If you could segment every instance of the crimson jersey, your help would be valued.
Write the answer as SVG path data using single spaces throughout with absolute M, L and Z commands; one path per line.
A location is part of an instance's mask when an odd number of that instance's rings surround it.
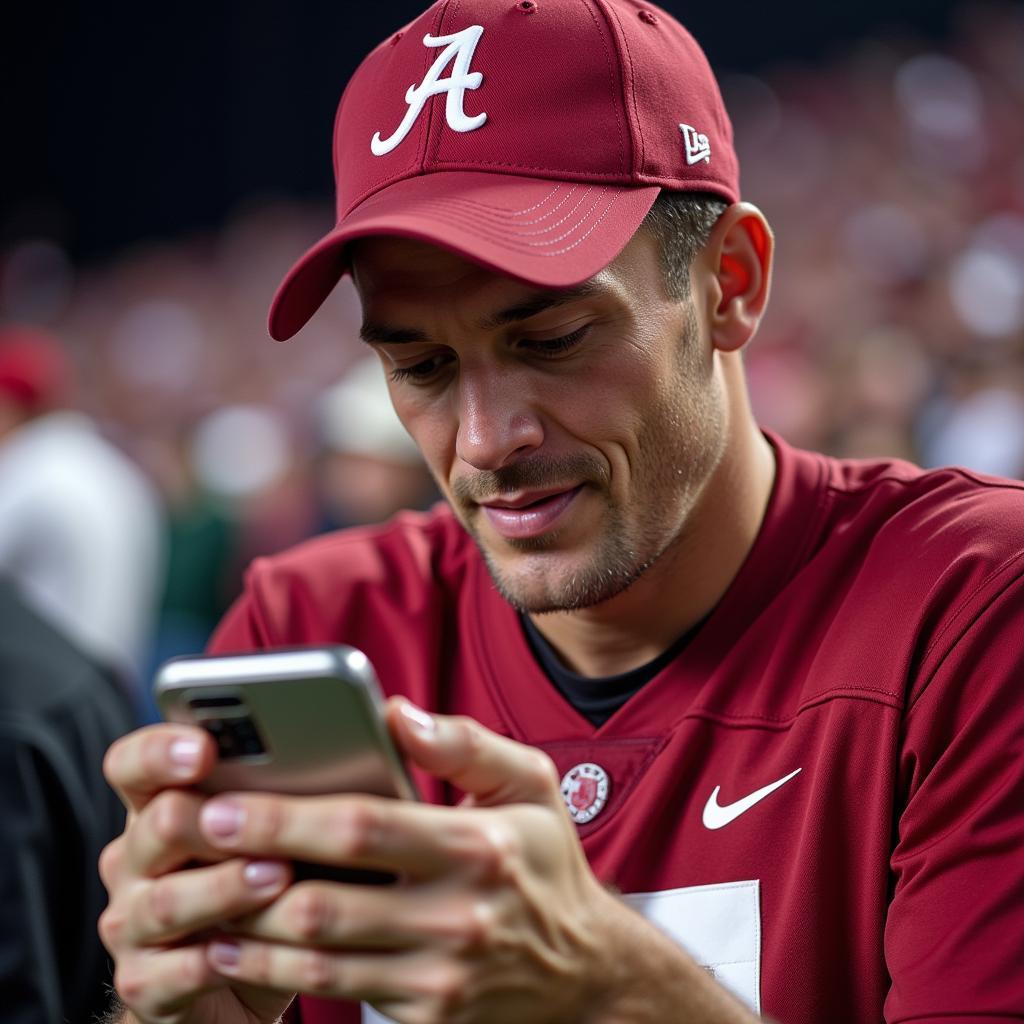
M 559 695 L 532 657 L 515 612 L 496 592 L 477 550 L 447 508 L 399 516 L 387 525 L 332 534 L 252 565 L 245 593 L 218 630 L 212 649 L 224 652 L 281 645 L 351 643 L 368 653 L 385 687 L 437 712 L 469 714 L 491 729 L 547 751 L 562 773 L 590 764 L 576 784 L 577 802 L 593 807 L 599 779 L 605 805 L 578 830 L 592 868 L 756 1010 L 787 1024 L 1024 1020 L 1024 523 L 1024 484 L 979 477 L 958 468 L 925 473 L 906 463 L 840 461 L 792 449 L 773 436 L 778 473 L 762 530 L 730 588 L 689 647 L 597 729 Z M 317 1024 L 358 1021 L 355 1007 L 303 999 L 304 1020 Z M 441 785 L 419 776 L 426 799 L 445 800 Z

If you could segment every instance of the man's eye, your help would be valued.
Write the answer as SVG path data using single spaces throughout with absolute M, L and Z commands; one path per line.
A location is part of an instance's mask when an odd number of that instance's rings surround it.
M 450 359 L 439 355 L 421 361 L 415 364 L 405 367 L 394 367 L 390 372 L 391 379 L 396 382 L 405 380 L 415 383 L 428 383 Z
M 541 356 L 555 356 L 572 348 L 580 342 L 591 326 L 587 324 L 566 335 L 549 339 L 536 339 L 524 340 L 524 344 Z

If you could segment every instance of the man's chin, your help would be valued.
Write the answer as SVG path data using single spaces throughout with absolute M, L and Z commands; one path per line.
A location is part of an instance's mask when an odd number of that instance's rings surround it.
M 481 545 L 481 552 L 496 588 L 505 600 L 521 613 L 530 614 L 576 611 L 596 606 L 619 595 L 641 576 L 648 566 L 619 564 L 601 565 L 562 555 L 545 556 L 542 552 L 532 559 L 527 552 L 514 567 L 505 559 L 497 558 Z

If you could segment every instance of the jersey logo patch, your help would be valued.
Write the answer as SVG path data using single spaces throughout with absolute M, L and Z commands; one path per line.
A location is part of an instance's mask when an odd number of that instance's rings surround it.
M 720 792 L 720 786 L 716 786 L 704 807 L 702 819 L 704 826 L 710 830 L 716 830 L 726 826 L 798 774 L 802 769 L 798 768 L 786 776 L 761 788 L 737 801 L 723 806 L 718 803 L 718 796 Z
M 595 763 L 582 763 L 570 769 L 561 779 L 561 791 L 572 819 L 578 824 L 585 824 L 597 816 L 606 804 L 610 785 L 609 777 L 606 771 Z
M 423 39 L 424 45 L 431 48 L 445 47 L 431 66 L 422 82 L 409 86 L 405 98 L 408 108 L 403 119 L 393 134 L 388 139 L 382 139 L 379 130 L 371 138 L 371 150 L 374 156 L 383 156 L 397 147 L 407 136 L 431 97 L 442 93 L 446 94 L 446 120 L 449 127 L 456 132 L 468 132 L 481 127 L 488 119 L 484 111 L 471 117 L 466 115 L 463 106 L 466 89 L 478 89 L 483 81 L 483 73 L 468 70 L 476 48 L 484 30 L 483 26 L 475 25 L 454 34 L 435 37 L 428 34 Z M 441 78 L 442 73 L 453 60 L 454 65 L 450 78 Z

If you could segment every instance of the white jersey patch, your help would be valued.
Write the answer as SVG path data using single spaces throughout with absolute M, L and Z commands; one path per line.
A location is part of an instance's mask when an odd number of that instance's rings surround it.
M 758 879 L 626 895 L 623 899 L 682 946 L 697 962 L 756 1013 L 760 1013 L 761 922 Z
M 760 1013 L 761 923 L 758 879 L 645 893 L 626 894 L 622 899 L 680 945 L 721 983 L 756 1013 Z M 364 1003 L 362 1024 L 396 1024 Z

